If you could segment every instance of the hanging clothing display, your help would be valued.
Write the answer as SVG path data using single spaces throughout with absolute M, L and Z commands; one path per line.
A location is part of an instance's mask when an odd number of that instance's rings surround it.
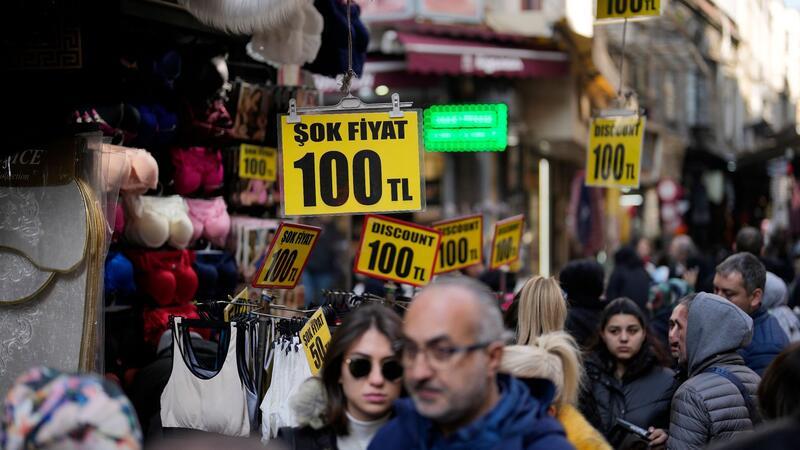
M 181 326 L 182 320 L 179 316 L 174 319 L 173 338 L 172 374 L 161 396 L 161 419 L 163 428 L 180 428 L 207 431 L 232 436 L 247 437 L 250 432 L 250 418 L 247 407 L 247 395 L 238 370 L 237 331 L 235 323 L 231 323 L 229 328 L 223 330 L 223 338 L 220 339 L 221 345 L 227 347 L 222 365 L 217 372 L 200 367 L 194 355 L 190 342 L 188 329 Z
M 271 354 L 272 372 L 270 387 L 260 406 L 262 417 L 262 441 L 265 442 L 276 437 L 279 429 L 283 427 L 293 427 L 298 425 L 289 405 L 289 400 L 297 391 L 302 382 L 312 375 L 298 336 L 293 336 L 289 338 L 280 338 L 273 341 Z

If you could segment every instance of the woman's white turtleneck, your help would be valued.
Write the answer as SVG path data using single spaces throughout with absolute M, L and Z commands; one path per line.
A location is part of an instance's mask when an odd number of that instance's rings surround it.
M 366 450 L 370 442 L 377 432 L 389 419 L 388 413 L 385 417 L 372 421 L 363 421 L 356 419 L 347 411 L 346 414 L 349 424 L 349 434 L 346 436 L 337 436 L 337 446 L 339 450 Z

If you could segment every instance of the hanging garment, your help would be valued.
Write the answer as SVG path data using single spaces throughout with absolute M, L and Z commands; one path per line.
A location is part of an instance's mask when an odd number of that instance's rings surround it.
M 320 13 L 324 19 L 325 26 L 322 32 L 322 44 L 313 62 L 305 65 L 304 69 L 323 75 L 334 78 L 339 74 L 346 73 L 348 68 L 348 36 L 347 3 L 339 0 L 315 0 L 314 5 Z M 369 41 L 369 34 L 367 28 L 360 19 L 360 8 L 354 1 L 350 6 L 350 29 L 352 36 L 352 69 L 359 78 L 362 74 Z
M 238 280 L 238 272 L 235 260 L 232 254 L 227 252 L 218 252 L 212 253 L 203 251 L 199 251 L 195 253 L 194 261 L 192 265 L 198 277 L 199 285 L 196 295 L 196 299 L 204 301 L 227 298 L 228 295 L 233 295 L 236 289 Z
M 134 271 L 132 263 L 121 252 L 111 250 L 108 254 L 105 264 L 104 283 L 106 305 L 113 303 L 118 305 L 125 304 L 136 291 L 136 286 L 134 278 Z
M 125 236 L 131 243 L 152 248 L 158 248 L 167 243 L 173 247 L 180 249 L 185 248 L 190 242 L 193 232 L 192 222 L 188 216 L 188 208 L 183 198 L 179 196 L 162 197 L 140 196 L 124 196 L 128 217 L 126 225 Z
M 194 297 L 198 288 L 198 277 L 192 266 L 192 254 L 187 250 L 162 251 L 140 250 L 128 250 L 127 255 L 135 267 L 138 286 L 143 291 L 152 297 L 159 306 L 181 305 L 189 303 Z
M 231 221 L 230 216 L 228 215 L 226 203 L 222 197 L 218 197 L 211 199 L 185 199 L 189 209 L 189 217 L 193 226 L 193 233 L 192 240 L 195 241 L 201 237 L 203 237 L 218 247 L 224 247 L 230 231 Z
M 176 192 L 181 195 L 190 195 L 201 188 L 207 195 L 222 186 L 224 177 L 221 152 L 217 149 L 211 149 L 203 147 L 189 147 L 187 148 L 175 148 L 171 149 L 172 160 L 175 167 L 174 183 Z
M 152 308 L 145 308 L 142 313 L 143 317 L 143 337 L 145 342 L 156 349 L 163 333 L 169 329 L 169 320 L 171 316 L 180 316 L 186 318 L 199 319 L 199 315 L 195 304 L 184 304 L 186 305 Z M 205 338 L 208 338 L 210 334 L 207 329 L 196 330 Z
M 233 33 L 240 34 L 254 33 L 260 31 L 270 31 L 288 24 L 302 5 L 296 0 L 178 0 L 187 10 L 199 20 L 207 25 Z
M 283 65 L 301 65 L 312 62 L 317 58 L 321 47 L 324 22 L 323 17 L 315 7 L 311 0 L 293 0 L 299 7 L 291 19 L 278 29 L 260 30 L 256 31 L 246 47 L 247 54 L 257 61 L 279 67 Z
M 237 329 L 234 322 L 223 333 L 219 344 L 227 346 L 224 362 L 217 372 L 202 369 L 198 364 L 191 347 L 187 330 L 181 327 L 181 317 L 174 319 L 172 372 L 169 380 L 161 396 L 161 419 L 163 428 L 179 428 L 206 431 L 232 436 L 247 437 L 250 432 L 250 422 L 244 385 L 239 374 L 237 359 Z
M 157 187 L 159 173 L 157 162 L 147 150 L 104 144 L 102 156 L 102 168 L 107 191 L 115 186 L 122 191 L 131 194 L 142 194 L 149 190 Z
M 283 427 L 296 427 L 298 423 L 290 407 L 289 401 L 295 394 L 302 383 L 312 375 L 298 336 L 294 336 L 289 339 L 280 339 L 273 342 L 274 348 L 271 355 L 272 359 L 272 377 L 269 389 L 260 406 L 262 414 L 262 443 L 275 438 L 279 429 Z

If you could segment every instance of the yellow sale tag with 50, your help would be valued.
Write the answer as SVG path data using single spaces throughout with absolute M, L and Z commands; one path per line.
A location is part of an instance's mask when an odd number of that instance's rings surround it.
M 354 266 L 354 271 L 374 278 L 410 284 L 416 286 L 423 286 L 429 283 L 434 273 L 434 267 L 441 239 L 441 233 L 431 228 L 387 217 L 370 215 L 365 218 L 359 250 Z
M 323 308 L 319 308 L 309 319 L 299 333 L 312 375 L 317 375 L 321 369 L 327 349 L 331 339 L 331 335 L 330 330 L 323 312 Z

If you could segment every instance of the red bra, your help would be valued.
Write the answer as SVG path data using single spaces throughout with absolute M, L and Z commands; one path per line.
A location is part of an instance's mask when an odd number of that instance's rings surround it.
M 161 306 L 180 305 L 189 303 L 194 299 L 198 286 L 198 278 L 192 266 L 193 256 L 188 250 L 162 251 L 141 250 L 129 250 L 126 254 L 135 267 L 138 287 L 153 298 L 157 304 Z

